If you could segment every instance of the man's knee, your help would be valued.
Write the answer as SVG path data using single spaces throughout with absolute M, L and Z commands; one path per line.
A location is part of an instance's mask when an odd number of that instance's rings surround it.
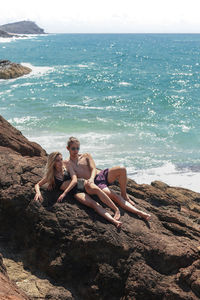
M 121 165 L 120 170 L 122 173 L 126 173 L 126 169 L 123 165 L 122 167 Z

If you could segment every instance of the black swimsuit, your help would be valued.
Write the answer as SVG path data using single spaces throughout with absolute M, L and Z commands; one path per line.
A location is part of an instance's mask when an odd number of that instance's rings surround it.
M 55 176 L 54 177 L 55 185 L 55 189 L 60 189 L 61 185 L 65 182 L 63 181 L 71 180 L 71 176 L 70 175 L 67 171 L 64 171 L 63 178 L 64 179 L 60 179 Z
M 78 178 L 77 184 L 68 192 L 72 195 L 76 195 L 74 194 L 86 192 L 85 190 L 84 183 L 85 180 L 81 178 Z M 60 189 L 61 185 L 66 181 L 71 180 L 71 177 L 69 173 L 65 170 L 63 175 L 63 179 L 60 179 L 55 176 L 54 175 L 55 185 L 55 189 Z

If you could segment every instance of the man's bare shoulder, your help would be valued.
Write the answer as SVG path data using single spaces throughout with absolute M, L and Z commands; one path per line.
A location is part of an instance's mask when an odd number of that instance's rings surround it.
M 92 157 L 90 153 L 85 153 L 81 155 L 82 157 L 87 158 L 91 158 Z

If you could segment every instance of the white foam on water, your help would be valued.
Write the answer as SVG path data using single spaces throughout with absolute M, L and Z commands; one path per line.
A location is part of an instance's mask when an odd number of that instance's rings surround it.
M 19 118 L 15 117 L 11 119 L 10 119 L 7 121 L 13 124 L 15 123 L 17 125 L 21 125 L 31 121 L 37 121 L 38 119 L 37 117 L 30 116 L 26 116 Z
M 87 68 L 90 67 L 86 64 L 87 65 L 81 64 L 76 65 L 80 68 Z
M 104 108 L 100 107 L 85 106 L 81 105 L 73 104 L 68 104 L 64 102 L 60 102 L 52 105 L 54 107 L 67 107 L 74 108 L 78 108 L 84 110 L 82 109 L 89 110 L 104 110 Z
M 7 43 L 14 42 L 19 40 L 34 39 L 39 36 L 40 36 L 42 35 L 31 34 L 27 35 L 21 34 L 16 35 L 18 36 L 9 37 L 5 38 L 1 37 L 0 39 L 0 43 Z
M 32 64 L 24 62 L 22 62 L 21 65 L 28 67 L 33 71 L 27 75 L 25 76 L 32 77 L 40 77 L 46 75 L 44 74 L 52 73 L 55 69 L 54 67 L 44 66 L 33 66 Z
M 119 85 L 122 86 L 131 86 L 133 84 L 126 82 L 120 82 Z
M 13 41 L 13 38 L 2 38 L 1 36 L 0 41 L 0 43 L 9 43 Z M 4 48 L 4 47 L 3 46 L 3 48 Z
M 171 186 L 175 186 L 189 189 L 198 192 L 200 192 L 200 172 L 194 172 L 186 168 L 184 169 L 177 169 L 175 165 L 170 162 L 164 164 L 160 167 L 147 169 L 148 170 L 138 170 L 131 168 L 127 168 L 127 170 L 129 177 L 136 181 L 139 185 L 144 183 L 149 184 L 154 181 L 157 180 L 164 182 L 169 185 Z

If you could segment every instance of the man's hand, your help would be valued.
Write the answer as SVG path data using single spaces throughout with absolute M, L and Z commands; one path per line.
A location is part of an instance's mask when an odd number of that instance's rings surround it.
M 34 199 L 35 201 L 39 201 L 37 200 L 41 201 L 39 202 L 43 201 L 43 197 L 42 197 L 41 193 L 36 193 Z
M 57 202 L 62 202 L 63 198 L 67 195 L 64 193 L 62 193 L 57 200 Z

